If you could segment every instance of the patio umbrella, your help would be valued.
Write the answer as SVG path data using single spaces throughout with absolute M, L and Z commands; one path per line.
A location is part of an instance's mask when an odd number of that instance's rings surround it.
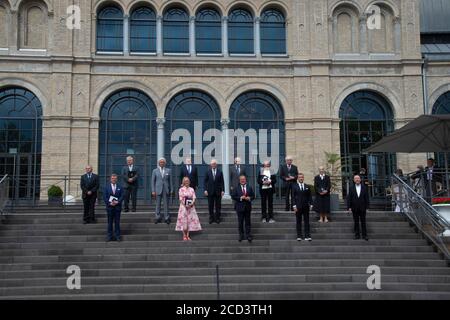
M 450 151 L 450 115 L 422 115 L 401 128 L 388 135 L 372 146 L 364 151 L 368 153 L 383 152 L 415 153 L 438 152 L 443 152 L 445 156 L 445 170 L 447 190 L 450 194 L 448 167 L 448 154 Z

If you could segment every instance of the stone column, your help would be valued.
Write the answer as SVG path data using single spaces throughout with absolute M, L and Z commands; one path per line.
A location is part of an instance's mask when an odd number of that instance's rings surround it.
M 123 40 L 123 47 L 124 55 L 128 55 L 130 50 L 129 49 L 129 15 L 124 15 Z
M 163 17 L 162 16 L 158 16 L 157 19 L 156 29 L 157 35 L 157 41 L 156 39 L 157 44 L 156 49 L 158 57 L 163 55 L 163 40 L 162 25 L 162 21 Z
M 255 40 L 255 53 L 257 57 L 261 56 L 261 47 L 260 28 L 260 17 L 256 17 L 255 20 L 255 30 L 254 34 Z
M 401 18 L 399 17 L 394 17 L 394 49 L 396 54 L 400 54 L 402 50 L 401 49 L 401 43 L 402 45 L 401 36 L 402 32 L 401 27 Z
M 222 119 L 221 121 L 222 137 L 222 170 L 224 177 L 224 182 L 225 190 L 224 199 L 231 199 L 229 187 L 230 187 L 230 183 L 229 160 L 229 129 L 228 131 L 229 127 L 230 120 L 228 119 Z
M 367 19 L 367 15 L 361 15 L 359 19 L 360 35 L 360 53 L 364 54 L 368 54 L 368 36 Z
M 164 118 L 158 118 L 156 119 L 157 127 L 157 159 L 163 158 L 164 157 L 165 149 L 164 151 L 165 143 L 165 138 L 164 140 L 165 134 L 165 125 L 166 119 Z
M 229 55 L 228 48 L 228 17 L 226 16 L 225 15 L 222 19 L 222 52 L 224 57 L 226 57 Z
M 196 44 L 195 25 L 195 21 L 196 17 L 195 16 L 191 16 L 189 20 L 189 51 L 191 56 L 195 56 L 196 52 Z

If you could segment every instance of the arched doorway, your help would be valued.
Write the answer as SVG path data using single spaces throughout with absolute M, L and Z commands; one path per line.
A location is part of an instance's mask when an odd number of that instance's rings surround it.
M 395 170 L 395 154 L 363 154 L 363 151 L 380 140 L 386 135 L 394 130 L 394 125 L 392 109 L 388 101 L 380 95 L 371 91 L 360 91 L 350 94 L 343 102 L 340 109 L 340 133 L 342 164 L 343 184 L 344 197 L 346 195 L 347 189 L 352 180 L 353 175 L 359 173 L 362 168 L 366 169 L 366 176 L 362 178 L 368 183 L 370 191 L 372 197 L 385 197 L 385 192 L 386 188 L 389 183 L 388 179 Z
M 135 158 L 135 163 L 140 169 L 140 186 L 138 194 L 138 199 L 151 200 L 150 183 L 151 171 L 156 162 L 156 133 L 157 135 L 156 120 L 157 112 L 154 103 L 146 94 L 141 91 L 132 89 L 125 89 L 112 94 L 104 103 L 101 109 L 100 115 L 99 152 L 99 165 L 100 181 L 103 186 L 107 180 L 107 177 L 113 173 L 120 174 L 123 166 L 126 165 L 126 158 L 129 154 Z
M 33 93 L 26 89 L 18 87 L 8 87 L 0 90 L 0 174 L 2 177 L 7 173 L 11 178 L 10 193 L 10 197 L 16 199 L 25 199 L 34 200 L 39 197 L 40 189 L 41 156 L 42 144 L 42 106 L 40 101 Z
M 165 144 L 166 157 L 174 171 L 175 187 L 179 185 L 180 167 L 180 163 L 174 163 L 175 159 L 171 157 L 175 146 L 180 144 L 180 140 L 172 141 L 172 134 L 177 135 L 179 131 L 183 137 L 176 137 L 181 139 L 185 139 L 190 146 L 190 150 L 184 150 L 185 154 L 177 154 L 181 161 L 190 155 L 198 170 L 199 180 L 199 195 L 203 193 L 203 182 L 209 163 L 204 163 L 203 152 L 212 141 L 203 141 L 203 136 L 206 131 L 210 129 L 221 129 L 220 123 L 221 115 L 220 109 L 215 99 L 206 93 L 194 90 L 192 91 L 185 91 L 177 95 L 171 99 L 166 109 L 165 116 L 166 120 L 165 131 Z M 221 163 L 222 159 L 217 156 L 217 160 Z
M 434 105 L 432 110 L 433 114 L 450 114 L 450 91 L 448 91 L 440 96 Z M 445 158 L 443 153 L 438 153 L 434 156 L 437 161 L 437 165 L 442 168 L 445 168 Z M 450 166 L 450 159 L 447 161 L 449 161 L 448 166 Z
M 256 131 L 258 138 L 258 145 L 246 138 L 244 142 L 245 146 L 241 146 L 237 137 L 234 138 L 234 155 L 240 157 L 242 161 L 246 166 L 247 172 L 251 174 L 249 180 L 256 187 L 256 180 L 259 168 L 265 160 L 261 158 L 261 150 L 259 150 L 259 142 L 262 137 L 261 130 L 267 130 L 267 141 L 269 142 L 267 146 L 267 155 L 273 157 L 277 157 L 278 164 L 282 164 L 286 155 L 285 140 L 286 142 L 285 131 L 285 124 L 283 108 L 280 102 L 272 95 L 263 91 L 251 91 L 241 95 L 232 103 L 229 114 L 230 120 L 230 129 L 236 130 L 241 129 L 246 133 L 250 128 Z M 278 151 L 272 150 L 272 130 L 278 130 L 279 134 L 279 139 L 277 142 Z M 245 150 L 243 155 L 239 154 L 239 150 Z M 279 191 L 283 183 L 278 183 Z M 278 171 L 278 165 L 273 168 Z M 274 154 L 274 152 L 278 152 L 278 156 Z

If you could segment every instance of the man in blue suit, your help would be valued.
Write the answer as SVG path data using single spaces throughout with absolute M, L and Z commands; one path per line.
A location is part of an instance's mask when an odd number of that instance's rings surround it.
M 107 213 L 108 225 L 107 241 L 121 241 L 120 223 L 120 219 L 122 207 L 122 202 L 124 198 L 124 192 L 122 188 L 117 184 L 118 177 L 116 174 L 112 174 L 110 179 L 110 183 L 107 184 L 104 191 L 103 196 L 104 201 L 106 206 Z M 113 223 L 114 225 L 114 237 L 113 234 Z

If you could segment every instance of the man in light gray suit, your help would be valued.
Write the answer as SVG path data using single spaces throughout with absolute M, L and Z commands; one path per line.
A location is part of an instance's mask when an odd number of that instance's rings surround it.
M 156 198 L 156 217 L 155 224 L 162 223 L 161 212 L 161 207 L 162 201 L 164 206 L 164 215 L 165 221 L 168 225 L 172 222 L 170 221 L 169 206 L 169 197 L 172 190 L 172 183 L 171 170 L 166 167 L 166 159 L 162 158 L 158 160 L 159 164 L 157 168 L 153 170 L 152 175 L 151 182 L 152 196 Z

